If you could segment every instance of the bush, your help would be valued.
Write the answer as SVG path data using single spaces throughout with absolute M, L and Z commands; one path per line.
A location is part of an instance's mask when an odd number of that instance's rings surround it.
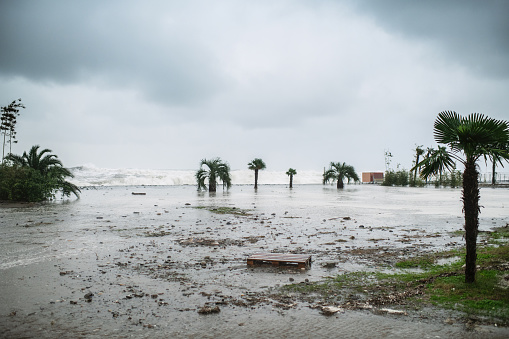
M 45 177 L 39 172 L 31 168 L 5 165 L 0 165 L 0 199 L 5 200 L 34 202 L 48 200 L 54 198 L 54 193 L 59 188 L 57 182 L 51 178 Z
M 384 176 L 384 180 L 382 184 L 384 186 L 407 186 L 409 183 L 409 174 L 410 173 L 405 170 L 401 170 L 396 172 L 392 170 L 388 170 L 390 171 L 386 171 Z

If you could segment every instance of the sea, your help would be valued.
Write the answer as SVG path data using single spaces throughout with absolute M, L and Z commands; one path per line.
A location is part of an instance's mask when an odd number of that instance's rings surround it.
M 196 185 L 196 181 L 195 176 L 196 170 L 151 169 L 115 168 L 103 168 L 92 165 L 84 165 L 71 168 L 70 169 L 74 176 L 70 181 L 80 187 L 93 186 L 135 186 L 142 185 L 153 186 Z M 259 172 L 259 183 L 273 185 L 289 185 L 289 178 L 284 171 L 274 171 L 264 170 Z M 297 173 L 293 178 L 294 185 L 309 184 L 322 184 L 322 171 L 304 170 Z M 254 171 L 245 169 L 247 170 L 231 170 L 232 183 L 235 185 L 246 185 L 254 183 Z

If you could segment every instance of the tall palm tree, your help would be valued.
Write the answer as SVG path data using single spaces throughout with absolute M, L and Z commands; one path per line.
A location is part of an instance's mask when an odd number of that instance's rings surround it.
M 264 170 L 266 167 L 266 165 L 263 160 L 259 158 L 256 158 L 249 163 L 248 162 L 248 167 L 250 170 L 254 170 L 255 174 L 255 183 L 254 188 L 257 189 L 258 187 L 258 171 L 260 170 Z
M 64 167 L 62 163 L 55 154 L 51 154 L 52 151 L 48 149 L 44 149 L 39 152 L 39 145 L 35 145 L 30 150 L 28 154 L 25 151 L 22 156 L 16 155 L 11 153 L 6 156 L 6 160 L 11 162 L 15 166 L 30 168 L 40 173 L 45 179 L 54 184 L 54 190 L 62 190 L 62 193 L 66 196 L 70 196 L 71 193 L 79 198 L 80 189 L 75 185 L 65 180 L 68 177 L 74 177 L 70 170 Z
M 224 162 L 219 158 L 215 158 L 211 160 L 204 159 L 200 161 L 200 169 L 196 173 L 195 177 L 196 177 L 198 186 L 198 190 L 203 189 L 207 189 L 205 182 L 208 179 L 208 192 L 216 192 L 216 188 L 218 180 L 222 181 L 224 190 L 225 186 L 228 190 L 231 186 L 230 168 L 228 163 Z M 208 169 L 203 168 L 205 165 Z
M 359 178 L 353 166 L 338 162 L 331 162 L 328 170 L 324 172 L 323 177 L 323 182 L 324 184 L 330 181 L 337 181 L 337 188 L 340 189 L 344 188 L 344 181 L 345 177 L 349 183 L 352 178 L 355 182 L 359 182 Z
M 297 174 L 297 171 L 294 169 L 292 168 L 288 168 L 290 169 L 286 172 L 286 176 L 287 175 L 290 177 L 289 188 L 293 188 L 293 176 Z
M 466 254 L 465 283 L 475 283 L 476 267 L 476 243 L 478 232 L 480 205 L 479 207 L 480 194 L 478 184 L 477 160 L 481 157 L 497 157 L 500 163 L 504 160 L 509 161 L 509 152 L 501 147 L 509 142 L 509 122 L 490 118 L 478 113 L 474 113 L 464 117 L 452 111 L 444 111 L 439 113 L 434 125 L 434 136 L 437 143 L 449 146 L 450 150 L 442 152 L 441 156 L 431 156 L 426 158 L 418 165 L 422 166 L 421 175 L 425 179 L 432 175 L 437 175 L 442 168 L 453 169 L 454 160 L 460 161 L 464 165 L 462 198 L 465 223 Z

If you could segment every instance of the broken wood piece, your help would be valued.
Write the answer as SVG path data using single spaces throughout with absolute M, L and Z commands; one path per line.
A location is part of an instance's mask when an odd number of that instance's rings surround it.
M 274 266 L 285 265 L 289 265 L 296 264 L 300 268 L 309 268 L 311 265 L 311 255 L 293 254 L 271 253 L 258 253 L 252 255 L 247 258 L 247 265 L 252 266 L 256 264 L 270 263 Z

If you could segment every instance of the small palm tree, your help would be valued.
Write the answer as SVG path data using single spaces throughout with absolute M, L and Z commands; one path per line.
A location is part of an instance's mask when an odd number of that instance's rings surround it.
M 500 163 L 503 167 L 502 160 L 497 154 L 490 154 L 490 156 L 492 164 L 492 185 L 495 185 L 496 183 L 496 169 L 497 163 Z M 502 149 L 509 150 L 509 144 L 500 144 L 502 145 L 498 145 L 497 149 Z
M 286 172 L 286 176 L 287 175 L 290 177 L 289 188 L 293 188 L 293 176 L 297 174 L 297 171 L 294 169 L 292 168 L 288 168 L 290 169 Z
M 509 141 L 509 123 L 505 121 L 492 119 L 481 114 L 475 113 L 463 117 L 452 111 L 444 111 L 439 113 L 434 125 L 434 136 L 437 143 L 449 146 L 449 151 L 444 150 L 437 152 L 426 158 L 415 166 L 421 166 L 421 176 L 426 179 L 430 176 L 439 174 L 445 168 L 450 169 L 454 168 L 454 160 L 460 161 L 464 165 L 462 198 L 465 221 L 466 258 L 465 279 L 466 284 L 475 282 L 476 268 L 476 243 L 478 231 L 480 207 L 479 203 L 480 197 L 478 183 L 479 174 L 477 168 L 477 161 L 480 157 L 496 159 L 502 164 L 502 160 L 509 161 L 509 152 L 500 145 L 507 145 Z
M 422 147 L 423 146 L 416 146 L 415 153 L 416 151 L 416 157 L 415 164 L 417 165 L 419 162 L 420 156 L 424 154 L 425 151 L 424 150 Z M 414 184 L 416 183 L 416 179 L 417 173 L 420 168 L 417 167 L 419 166 L 415 166 L 414 174 L 413 179 Z
M 354 180 L 354 182 L 358 182 L 359 178 L 353 166 L 338 162 L 331 162 L 329 170 L 325 171 L 323 175 L 323 182 L 324 184 L 330 181 L 337 181 L 337 188 L 339 189 L 344 188 L 344 181 L 345 177 L 350 183 L 350 180 Z
M 254 188 L 257 189 L 258 187 L 258 171 L 260 170 L 264 170 L 266 167 L 266 165 L 263 160 L 259 158 L 256 158 L 249 163 L 248 162 L 248 167 L 250 170 L 254 170 L 255 174 L 255 183 Z
M 211 160 L 204 159 L 200 161 L 200 169 L 196 173 L 195 177 L 196 177 L 198 186 L 198 190 L 207 189 L 205 182 L 208 179 L 208 192 L 216 192 L 216 188 L 218 180 L 222 181 L 224 190 L 225 186 L 228 190 L 231 186 L 230 168 L 228 163 L 224 162 L 219 158 L 215 158 Z M 208 169 L 203 168 L 203 166 L 207 166 Z
M 52 184 L 55 190 L 62 190 L 62 193 L 66 196 L 70 196 L 71 193 L 79 198 L 80 189 L 75 185 L 65 180 L 68 177 L 72 178 L 74 175 L 67 168 L 63 167 L 62 163 L 55 154 L 51 154 L 52 151 L 48 149 L 43 149 L 42 151 L 38 152 L 40 145 L 35 145 L 30 150 L 28 154 L 25 151 L 22 156 L 16 155 L 11 153 L 6 156 L 6 160 L 11 162 L 15 166 L 30 168 L 40 173 L 48 182 Z
M 433 164 L 434 167 L 432 172 L 438 175 L 438 185 L 442 185 L 442 175 L 447 169 L 451 169 L 455 168 L 455 163 L 449 154 L 446 147 L 439 146 L 436 150 L 432 148 L 428 148 L 427 154 L 425 156 L 426 163 Z M 412 170 L 419 166 L 417 164 Z M 428 172 L 430 169 L 428 167 Z M 424 163 L 424 161 L 420 163 Z

